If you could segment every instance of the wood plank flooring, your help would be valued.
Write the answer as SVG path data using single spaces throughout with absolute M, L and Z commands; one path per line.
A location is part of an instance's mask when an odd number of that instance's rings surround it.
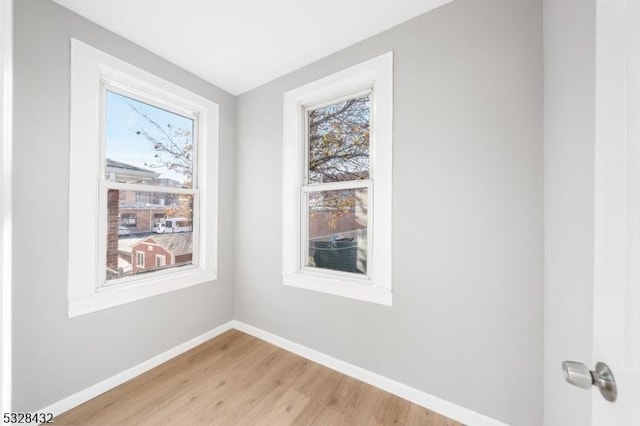
M 459 423 L 369 385 L 332 370 L 236 330 L 231 330 L 73 409 L 55 418 L 55 425 L 323 425 L 394 425 L 461 426 Z

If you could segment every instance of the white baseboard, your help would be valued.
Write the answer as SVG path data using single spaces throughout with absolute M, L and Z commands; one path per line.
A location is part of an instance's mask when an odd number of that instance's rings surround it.
M 231 327 L 246 333 L 310 360 L 346 375 L 376 387 L 440 414 L 470 426 L 508 426 L 507 424 L 444 400 L 409 386 L 335 358 L 320 352 L 236 320 L 232 320 Z
M 444 400 L 378 374 L 346 362 L 239 321 L 232 320 L 150 359 L 46 407 L 36 412 L 53 413 L 55 417 L 171 359 L 233 328 L 246 333 L 346 375 L 364 382 L 469 426 L 508 426 L 507 424 Z
M 109 390 L 191 349 L 233 328 L 231 322 L 227 322 L 205 333 L 179 345 L 135 366 L 113 376 L 59 401 L 35 412 L 53 413 L 55 417 Z

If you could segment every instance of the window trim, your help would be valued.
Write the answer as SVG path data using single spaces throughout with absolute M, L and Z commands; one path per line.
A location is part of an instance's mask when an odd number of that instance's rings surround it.
M 393 89 L 393 52 L 389 52 L 285 93 L 283 103 L 283 284 L 390 306 L 392 302 L 391 267 L 391 220 Z M 372 207 L 368 235 L 370 250 L 367 265 L 367 276 L 358 277 L 336 271 L 305 267 L 302 260 L 303 244 L 302 238 L 306 233 L 302 228 L 305 224 L 301 216 L 306 203 L 304 186 L 307 145 L 306 113 L 309 109 L 339 102 L 372 88 L 371 106 L 370 161 L 369 201 Z M 350 188 L 355 183 L 349 181 Z
M 155 267 L 157 268 L 162 267 L 167 265 L 166 262 L 166 255 L 162 254 L 155 254 Z M 161 263 L 159 266 L 158 262 L 161 258 L 163 260 L 159 263 Z
M 135 252 L 136 256 L 136 267 L 144 269 L 146 269 L 146 255 L 145 251 L 141 250 L 138 250 Z
M 110 55 L 76 39 L 71 38 L 71 102 L 69 202 L 68 316 L 74 317 L 214 280 L 217 279 L 218 235 L 218 163 L 219 105 L 214 102 Z M 198 240 L 197 267 L 158 271 L 119 285 L 103 286 L 100 280 L 100 269 L 106 264 L 99 254 L 107 251 L 100 248 L 101 244 L 106 246 L 106 238 L 101 237 L 104 225 L 100 224 L 99 194 L 101 178 L 105 171 L 100 168 L 102 152 L 102 81 L 107 81 L 116 87 L 124 87 L 126 91 L 185 114 L 198 114 L 198 153 L 194 167 L 197 173 L 199 195 L 198 202 L 200 233 L 193 238 Z

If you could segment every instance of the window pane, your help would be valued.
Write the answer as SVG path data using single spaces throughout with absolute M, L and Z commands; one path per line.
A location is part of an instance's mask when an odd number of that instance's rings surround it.
M 194 120 L 107 90 L 106 95 L 106 121 L 105 125 L 106 153 L 105 175 L 107 180 L 119 182 L 157 185 L 170 187 L 191 188 L 193 176 L 193 144 Z
M 309 138 L 309 184 L 367 179 L 369 175 L 370 93 L 365 95 L 313 110 L 308 112 Z
M 107 199 L 107 232 L 106 275 L 108 280 L 160 270 L 193 264 L 193 196 L 184 194 L 108 190 Z
M 330 191 L 322 191 L 307 193 L 308 219 L 308 256 L 306 266 L 363 274 L 367 274 L 367 214 L 368 192 L 366 188 Z

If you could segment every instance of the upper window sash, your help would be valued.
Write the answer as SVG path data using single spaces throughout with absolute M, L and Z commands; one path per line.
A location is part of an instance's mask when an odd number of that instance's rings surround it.
M 324 99 L 323 101 L 303 106 L 301 111 L 304 121 L 304 161 L 301 165 L 303 168 L 303 180 L 302 185 L 320 185 L 328 182 L 311 182 L 311 154 L 312 156 L 311 128 L 312 124 L 310 120 L 310 116 L 319 110 L 361 99 L 366 97 L 368 100 L 367 110 L 369 133 L 367 144 L 367 157 L 366 178 L 373 179 L 373 164 L 371 160 L 371 144 L 372 114 L 371 107 L 374 102 L 374 87 L 368 84 L 365 88 L 361 88 L 330 99 Z M 358 181 L 363 179 L 345 179 L 339 181 Z M 336 112 L 337 116 L 341 115 Z
M 101 79 L 100 114 L 100 166 L 103 171 L 106 167 L 107 150 L 108 150 L 106 138 L 107 112 L 107 93 L 110 92 L 120 96 L 181 117 L 192 121 L 192 144 L 191 167 L 192 171 L 191 180 L 191 189 L 198 189 L 198 162 L 200 146 L 200 116 L 199 112 L 176 105 L 169 100 L 166 100 L 157 95 L 155 96 L 149 95 L 133 88 L 128 87 L 103 76 Z M 180 188 L 172 187 L 155 186 L 150 184 L 143 185 L 150 191 L 158 188 L 167 190 L 161 192 L 175 192 Z M 101 182 L 106 182 L 105 186 L 110 187 L 112 183 L 107 179 L 106 174 L 102 174 L 100 177 Z M 113 189 L 119 189 L 114 186 Z

